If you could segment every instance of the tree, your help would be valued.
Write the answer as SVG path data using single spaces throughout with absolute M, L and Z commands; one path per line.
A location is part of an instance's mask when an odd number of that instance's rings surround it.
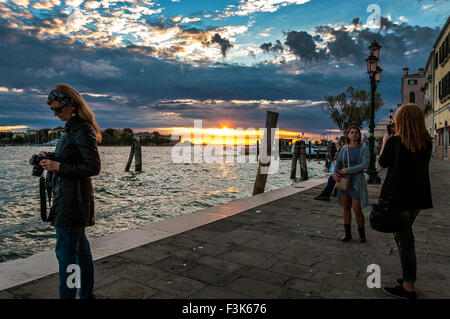
M 121 131 L 120 138 L 120 145 L 130 145 L 133 143 L 134 137 L 133 132 L 131 128 L 125 128 Z
M 327 103 L 324 107 L 324 111 L 329 114 L 334 123 L 339 127 L 339 129 L 345 131 L 348 126 L 355 125 L 361 128 L 364 122 L 368 122 L 370 119 L 370 93 L 362 89 L 356 89 L 350 86 L 346 91 L 334 96 L 326 96 L 324 97 Z M 375 113 L 384 103 L 380 94 L 376 92 L 375 97 Z
M 133 130 L 130 128 L 124 128 L 123 131 L 124 134 L 132 135 L 133 134 Z
M 109 137 L 113 137 L 117 135 L 117 130 L 116 130 L 112 128 L 109 128 L 105 129 L 102 133 L 104 134 L 103 137 L 107 136 Z
M 160 133 L 157 131 L 155 131 L 150 134 L 152 134 L 154 138 L 158 139 L 160 137 Z

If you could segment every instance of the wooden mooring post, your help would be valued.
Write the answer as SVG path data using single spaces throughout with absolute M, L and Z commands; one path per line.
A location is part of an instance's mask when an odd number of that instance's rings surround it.
M 257 156 L 256 158 L 258 161 L 259 157 L 259 141 L 257 138 L 256 144 Z
M 126 166 L 125 171 L 129 171 L 133 158 L 134 156 L 135 160 L 135 172 L 141 172 L 142 170 L 142 159 L 141 146 L 139 142 L 138 141 L 134 141 L 131 147 L 129 158 Z
M 291 180 L 295 180 L 296 178 L 296 174 L 297 164 L 299 156 L 300 146 L 300 141 L 296 141 L 294 144 L 294 150 L 292 156 L 291 169 L 290 178 Z
M 274 137 L 272 135 L 272 130 L 277 126 L 278 113 L 269 111 L 267 111 L 266 116 L 266 122 L 265 126 L 266 130 L 263 140 L 262 147 L 266 147 L 266 152 L 263 151 L 258 158 L 259 160 L 258 169 L 253 191 L 253 195 L 259 194 L 264 192 L 266 182 L 267 178 L 267 172 L 269 168 L 270 164 L 271 151 L 273 143 Z M 263 166 L 264 170 L 262 171 Z
M 307 180 L 308 178 L 308 174 L 306 158 L 306 146 L 305 141 L 300 141 L 299 145 L 300 151 L 299 150 L 300 156 L 300 169 L 301 179 L 303 180 Z

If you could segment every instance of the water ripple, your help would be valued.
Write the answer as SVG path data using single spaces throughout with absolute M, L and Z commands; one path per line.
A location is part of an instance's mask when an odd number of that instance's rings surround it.
M 257 168 L 257 163 L 234 163 L 212 164 L 205 163 L 181 164 L 171 164 L 171 147 L 142 147 L 143 173 L 123 172 L 131 149 L 127 147 L 100 147 L 100 154 L 102 162 L 102 172 L 93 179 L 95 192 L 96 208 L 96 226 L 87 228 L 88 236 L 93 237 L 138 227 L 142 225 L 242 198 L 251 196 Z M 5 147 L 0 149 L 0 262 L 13 259 L 26 257 L 37 252 L 55 248 L 54 228 L 40 221 L 38 178 L 31 175 L 32 168 L 28 163 L 29 158 L 40 151 L 52 151 L 52 148 L 39 147 Z M 279 173 L 268 176 L 266 191 L 290 185 L 289 175 L 291 161 L 280 161 Z M 323 175 L 323 162 L 308 161 L 309 177 Z

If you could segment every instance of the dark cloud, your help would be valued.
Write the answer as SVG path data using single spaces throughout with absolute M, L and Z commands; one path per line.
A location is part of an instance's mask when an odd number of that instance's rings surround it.
M 384 70 L 378 90 L 382 94 L 386 108 L 379 111 L 377 116 L 381 117 L 400 101 L 401 67 L 408 66 L 412 70 L 425 65 L 428 54 L 438 33 L 437 29 L 401 24 L 397 25 L 383 18 L 382 23 L 383 28 L 378 32 L 356 29 L 347 31 L 338 28 L 320 27 L 318 34 L 323 40 L 328 33 L 339 36 L 325 44 L 330 52 L 326 55 L 311 44 L 318 40 L 305 32 L 287 33 L 285 48 L 300 57 L 299 61 L 287 62 L 283 65 L 261 64 L 250 67 L 220 63 L 195 66 L 178 62 L 174 60 L 166 61 L 149 56 L 155 48 L 134 46 L 118 48 L 98 48 L 88 47 L 66 38 L 50 40 L 38 40 L 31 34 L 0 26 L 2 37 L 0 44 L 0 87 L 22 89 L 23 92 L 0 92 L 0 125 L 27 125 L 37 127 L 55 127 L 61 124 L 53 115 L 45 104 L 46 95 L 57 82 L 69 83 L 79 90 L 93 109 L 101 127 L 127 127 L 140 128 L 178 126 L 193 126 L 193 119 L 203 119 L 206 125 L 214 126 L 224 119 L 243 128 L 264 126 L 265 110 L 280 110 L 279 126 L 283 128 L 320 132 L 323 128 L 336 127 L 318 105 L 310 106 L 288 105 L 280 109 L 275 104 L 266 109 L 258 104 L 241 103 L 215 104 L 206 100 L 275 100 L 288 99 L 321 101 L 325 95 L 341 93 L 349 86 L 368 89 L 369 83 L 364 64 L 364 57 L 368 55 L 367 47 L 374 38 L 383 46 L 380 63 Z M 218 38 L 214 45 L 222 46 L 229 40 Z M 283 46 L 280 40 L 269 47 Z M 348 48 L 354 40 L 354 53 Z M 191 99 L 198 102 L 186 103 L 184 99 Z M 226 55 L 230 44 L 224 46 Z M 305 45 L 301 46 L 300 39 L 305 40 Z
M 316 42 L 322 42 L 324 41 L 320 35 L 315 35 L 314 37 L 313 35 L 313 40 Z
M 223 38 L 219 35 L 221 34 L 216 33 L 206 45 L 217 44 L 220 46 L 221 50 L 222 56 L 225 57 L 227 53 L 233 46 L 228 39 Z
M 329 59 L 348 62 L 355 64 L 364 64 L 365 58 L 368 54 L 368 47 L 374 39 L 382 45 L 382 52 L 380 62 L 386 65 L 398 67 L 398 64 L 413 67 L 417 67 L 425 63 L 432 48 L 434 42 L 440 32 L 439 28 L 434 28 L 419 26 L 413 26 L 405 23 L 399 24 L 395 23 L 384 17 L 381 17 L 381 26 L 379 30 L 375 29 L 363 28 L 360 19 L 356 18 L 352 20 L 353 29 L 335 28 L 328 26 L 316 26 L 316 32 L 321 35 L 330 34 L 335 38 L 327 43 Z
M 276 40 L 275 44 L 270 43 L 272 42 L 262 44 L 260 47 L 261 50 L 265 53 L 273 53 L 275 54 L 282 53 L 284 49 L 280 40 Z
M 304 64 L 334 62 L 350 63 L 354 65 L 363 65 L 368 54 L 368 47 L 374 39 L 382 45 L 382 53 L 380 62 L 389 67 L 408 66 L 412 68 L 423 67 L 435 41 L 440 31 L 438 27 L 434 28 L 395 23 L 384 17 L 381 17 L 381 27 L 377 29 L 363 28 L 360 18 L 354 18 L 351 22 L 352 27 L 333 27 L 326 25 L 316 27 L 314 36 L 304 31 L 292 31 L 285 33 L 285 46 L 295 55 L 300 58 L 300 62 Z M 263 43 L 260 47 L 263 52 L 267 53 L 271 52 L 275 53 L 275 46 L 270 43 Z M 323 38 L 328 38 L 331 34 L 332 39 L 325 42 Z M 282 52 L 281 42 L 277 40 L 280 44 L 278 52 Z M 319 48 L 319 44 L 326 47 Z
M 161 102 L 165 100 L 190 99 L 201 101 L 218 99 L 226 101 L 235 100 L 260 100 L 302 99 L 317 100 L 322 99 L 322 91 L 315 88 L 321 84 L 319 74 L 297 75 L 278 72 L 278 67 L 261 65 L 250 67 L 220 63 L 198 67 L 173 61 L 167 62 L 148 56 L 144 51 L 152 49 L 132 46 L 121 48 L 92 48 L 67 40 L 39 40 L 30 36 L 25 32 L 10 29 L 0 26 L 4 41 L 0 42 L 0 74 L 0 87 L 23 89 L 22 93 L 0 93 L 0 125 L 17 125 L 22 124 L 38 127 L 55 127 L 61 124 L 45 106 L 46 96 L 53 86 L 60 82 L 69 83 L 82 93 L 93 110 L 101 127 L 131 127 L 192 126 L 194 118 L 202 119 L 215 126 L 223 117 L 243 127 L 264 125 L 265 109 L 261 109 L 258 104 L 253 105 L 236 103 L 232 104 Z M 285 128 L 302 126 L 302 116 L 298 110 L 293 110 L 298 115 L 288 118 L 280 117 L 280 124 Z M 316 124 L 327 120 L 327 116 L 312 108 L 311 110 L 303 109 L 304 113 L 312 112 L 317 115 Z
M 316 61 L 323 59 L 324 55 L 323 50 L 316 51 L 316 45 L 312 36 L 308 33 L 304 31 L 291 31 L 286 34 L 286 38 L 285 45 L 289 48 L 291 52 L 302 60 L 306 63 Z

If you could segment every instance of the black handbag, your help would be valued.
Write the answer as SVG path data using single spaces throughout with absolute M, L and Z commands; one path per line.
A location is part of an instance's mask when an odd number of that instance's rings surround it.
M 379 204 L 374 204 L 370 215 L 370 224 L 373 229 L 379 232 L 390 233 L 397 232 L 399 228 L 400 220 L 400 216 L 399 211 L 395 208 L 393 204 L 393 200 L 395 197 L 395 193 L 397 181 L 398 171 L 398 164 L 400 149 L 400 145 L 397 145 L 396 150 L 394 166 L 395 177 L 394 175 L 392 181 L 392 190 L 390 193 L 390 197 L 388 200 L 379 198 Z
M 379 232 L 389 233 L 393 233 L 398 231 L 399 226 L 400 216 L 397 210 L 390 205 L 389 202 L 381 202 L 373 205 L 372 211 L 370 215 L 370 224 L 373 229 Z

